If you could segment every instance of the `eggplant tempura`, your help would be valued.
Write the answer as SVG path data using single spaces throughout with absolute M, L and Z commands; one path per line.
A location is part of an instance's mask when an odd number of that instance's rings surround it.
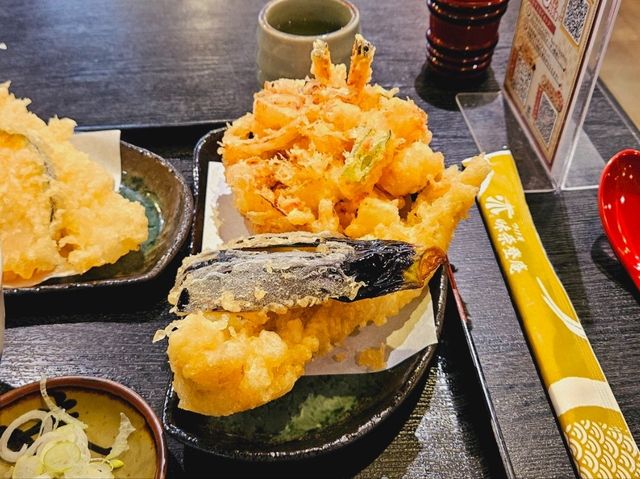
M 253 110 L 230 125 L 220 146 L 226 178 L 233 191 L 236 206 L 258 234 L 303 231 L 368 240 L 392 240 L 410 243 L 422 251 L 446 252 L 457 223 L 465 217 L 489 168 L 483 157 L 472 158 L 464 172 L 455 167 L 445 168 L 443 154 L 431 151 L 426 113 L 411 101 L 395 97 L 397 90 L 369 84 L 375 47 L 358 35 L 354 44 L 348 76 L 344 65 L 332 65 L 327 44 L 317 41 L 311 54 L 313 79 L 298 80 L 282 79 L 267 83 L 255 96 Z M 421 293 L 420 284 L 413 289 L 378 291 L 379 296 L 346 303 L 329 294 L 307 304 L 276 302 L 278 307 L 243 298 L 255 307 L 242 307 L 233 296 L 197 302 L 182 296 L 182 303 L 191 305 L 185 318 L 175 321 L 157 336 L 170 335 L 168 353 L 181 408 L 209 415 L 226 415 L 256 407 L 288 393 L 312 357 L 325 354 L 360 326 L 383 323 Z M 169 301 L 180 311 L 182 285 L 191 283 L 180 274 Z M 205 256 L 185 260 L 182 273 Z M 248 285 L 248 290 L 259 297 L 263 292 Z M 219 259 L 221 252 L 203 253 Z M 220 249 L 234 249 L 231 244 Z
M 288 234 L 262 234 L 236 240 L 213 251 L 208 251 L 186 258 L 177 274 L 176 284 L 169 295 L 169 302 L 175 305 L 177 314 L 184 315 L 193 312 L 222 310 L 232 312 L 263 310 L 284 313 L 291 308 L 304 308 L 323 303 L 331 299 L 348 302 L 375 297 L 406 289 L 423 288 L 425 280 L 446 260 L 444 252 L 436 248 L 423 250 L 405 242 L 386 240 L 360 240 L 316 234 L 295 232 Z

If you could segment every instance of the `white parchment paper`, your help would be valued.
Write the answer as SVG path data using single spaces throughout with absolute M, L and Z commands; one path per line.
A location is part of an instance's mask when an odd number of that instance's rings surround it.
M 120 186 L 121 178 L 120 136 L 121 134 L 120 130 L 102 130 L 104 131 L 86 132 L 75 133 L 71 139 L 71 143 L 79 150 L 85 153 L 94 161 L 98 163 L 102 166 L 110 173 L 114 180 L 114 190 L 118 191 Z
M 358 352 L 373 347 L 378 347 L 385 342 L 389 353 L 386 367 L 390 368 L 437 341 L 432 302 L 429 288 L 425 288 L 422 295 L 404 307 L 398 315 L 390 318 L 385 325 L 379 327 L 371 324 L 357 331 L 327 355 L 316 358 L 307 365 L 305 375 L 349 374 L 370 372 L 365 368 L 358 366 L 355 359 Z M 234 206 L 231 191 L 225 180 L 223 165 L 218 162 L 210 162 L 208 170 L 202 245 L 204 250 L 213 249 L 230 240 L 251 234 L 248 224 Z M 337 355 L 345 359 L 339 362 L 333 358 Z

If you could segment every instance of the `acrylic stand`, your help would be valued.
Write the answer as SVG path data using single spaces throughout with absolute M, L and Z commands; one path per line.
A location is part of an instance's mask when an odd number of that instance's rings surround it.
M 510 149 L 517 164 L 525 192 L 539 192 L 593 188 L 597 187 L 605 161 L 582 128 L 578 129 L 578 134 L 575 141 L 573 153 L 562 178 L 555 180 L 551 172 L 535 150 L 529 137 L 514 113 L 502 92 L 492 92 L 488 93 L 463 93 L 456 95 L 456 100 L 479 151 L 488 152 Z
M 503 92 L 475 93 L 461 93 L 456 96 L 456 100 L 479 150 L 483 152 L 489 152 L 509 149 L 514 156 L 525 191 L 537 192 L 597 188 L 601 172 L 605 164 L 605 160 L 596 149 L 582 127 L 595 86 L 599 70 L 613 27 L 619 6 L 621 0 L 603 0 L 602 10 L 595 24 L 591 42 L 585 54 L 585 63 L 576 86 L 575 100 L 570 108 L 555 158 L 551 168 L 536 147 L 528 128 L 512 106 L 507 95 Z

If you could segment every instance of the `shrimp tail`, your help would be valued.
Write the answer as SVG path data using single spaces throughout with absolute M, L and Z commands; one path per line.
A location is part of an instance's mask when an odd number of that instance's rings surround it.
M 330 52 L 327 43 L 319 39 L 313 42 L 313 48 L 311 54 L 311 72 L 320 83 L 324 85 L 330 85 L 332 78 L 332 72 L 333 66 L 331 60 Z
M 347 83 L 349 88 L 353 94 L 359 94 L 369 82 L 371 78 L 372 72 L 371 66 L 375 52 L 375 46 L 359 34 L 357 34 L 353 45 Z

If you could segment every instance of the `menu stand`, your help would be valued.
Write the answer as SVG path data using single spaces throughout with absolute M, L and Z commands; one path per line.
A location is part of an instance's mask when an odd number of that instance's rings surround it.
M 560 0 L 557 25 L 550 24 L 556 33 L 539 28 L 532 34 L 531 18 L 546 15 L 541 3 L 536 0 L 523 2 L 511 54 L 510 67 L 503 87 L 499 92 L 457 94 L 456 100 L 479 151 L 488 152 L 509 149 L 514 156 L 525 192 L 539 192 L 597 188 L 605 160 L 582 127 L 596 83 L 600 66 L 609 40 L 621 0 L 592 0 L 590 27 L 582 32 L 580 51 L 577 45 L 573 64 L 565 58 L 562 43 L 568 44 L 566 30 L 562 36 L 562 28 L 566 29 L 567 17 L 582 0 Z M 563 67 L 560 80 L 573 80 L 570 90 L 565 82 L 559 81 L 555 90 L 553 81 L 540 72 L 546 68 L 540 63 L 546 52 L 546 65 L 555 62 Z M 520 97 L 515 93 L 522 84 L 521 56 L 530 56 L 532 78 L 528 77 L 527 92 Z M 544 127 L 542 119 L 544 106 L 551 111 L 550 103 L 560 104 L 547 133 L 547 143 L 541 140 Z M 559 59 L 551 58 L 549 52 L 559 52 Z M 533 46 L 525 44 L 532 39 Z M 537 47 L 540 51 L 531 53 Z

